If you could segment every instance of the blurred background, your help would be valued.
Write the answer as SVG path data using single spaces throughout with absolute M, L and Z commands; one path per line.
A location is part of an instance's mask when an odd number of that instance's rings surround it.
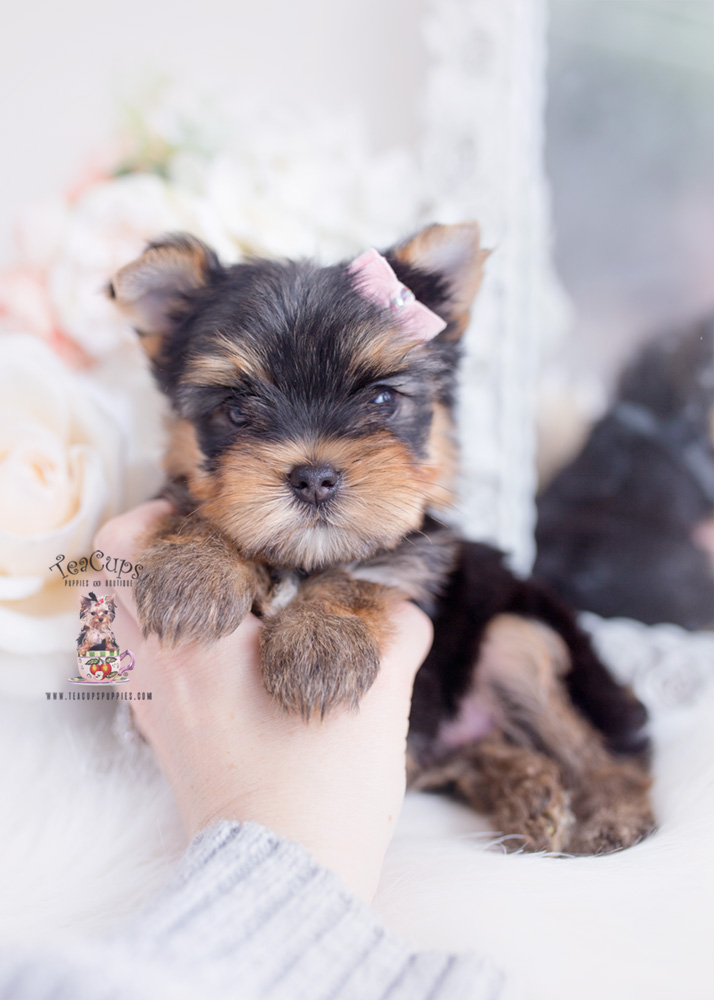
M 654 330 L 691 317 L 714 305 L 714 3 L 683 0 L 551 0 L 547 125 L 547 168 L 552 187 L 557 268 L 575 305 L 575 335 L 568 351 L 575 363 L 610 377 L 634 343 Z
M 698 0 L 550 0 L 546 165 L 551 187 L 556 267 L 574 306 L 568 336 L 557 344 L 559 379 L 572 381 L 579 387 L 584 414 L 591 418 L 603 409 L 614 379 L 635 348 L 658 332 L 680 325 L 714 308 L 714 2 Z M 572 438 L 573 447 L 583 434 L 582 428 Z
M 175 85 L 190 112 L 204 99 L 216 100 L 229 109 L 249 102 L 261 106 L 285 106 L 297 115 L 309 110 L 318 113 L 361 112 L 377 148 L 414 139 L 417 134 L 425 53 L 420 33 L 421 0 L 364 0 L 358 5 L 340 0 L 261 0 L 260 4 L 246 0 L 206 0 L 199 6 L 187 0 L 126 0 L 119 7 L 104 0 L 67 0 L 61 6 L 31 0 L 3 13 L 0 37 L 0 77 L 6 97 L 0 112 L 5 184 L 0 200 L 0 260 L 6 261 L 11 251 L 10 231 L 17 206 L 74 181 L 80 165 L 114 136 L 121 119 L 120 106 L 150 92 L 162 80 Z

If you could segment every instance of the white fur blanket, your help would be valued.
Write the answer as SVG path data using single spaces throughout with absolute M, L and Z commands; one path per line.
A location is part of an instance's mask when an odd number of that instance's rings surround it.
M 579 860 L 502 853 L 484 819 L 439 797 L 409 795 L 388 860 L 375 906 L 388 924 L 420 946 L 487 952 L 524 980 L 532 996 L 544 1000 L 710 1000 L 714 992 L 714 752 L 714 685 L 708 684 L 691 707 L 654 708 L 652 726 L 655 743 L 655 800 L 660 829 L 650 840 L 620 854 Z M 0 704 L 1 777 L 0 934 L 41 943 L 63 935 L 101 936 L 111 925 L 129 914 L 165 880 L 183 844 L 168 790 L 145 751 L 126 751 L 111 733 L 111 708 L 91 703 L 15 702 L 7 699 Z

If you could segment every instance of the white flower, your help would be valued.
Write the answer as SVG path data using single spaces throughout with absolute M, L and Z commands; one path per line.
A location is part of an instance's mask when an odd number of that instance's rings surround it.
M 364 131 L 354 118 L 328 119 L 256 114 L 255 109 L 245 110 L 231 140 L 210 155 L 183 148 L 169 158 L 166 167 L 173 188 L 192 194 L 201 233 L 225 261 L 235 260 L 235 251 L 270 256 L 315 256 L 327 262 L 362 252 L 369 245 L 383 246 L 411 232 L 418 222 L 420 175 L 417 164 L 406 152 L 394 149 L 378 153 L 370 152 Z
M 165 232 L 185 229 L 194 231 L 198 223 L 190 198 L 157 176 L 146 174 L 136 174 L 104 181 L 89 187 L 80 196 L 68 214 L 57 254 L 47 273 L 49 296 L 59 327 L 93 357 L 101 357 L 130 336 L 128 328 L 104 293 L 106 284 L 116 270 L 140 254 L 148 241 Z
M 71 206 L 66 197 L 54 195 L 33 202 L 23 208 L 14 226 L 14 240 L 19 259 L 26 268 L 42 274 L 59 253 Z
M 68 560 L 90 553 L 93 536 L 102 521 L 123 508 L 124 449 L 122 432 L 111 415 L 113 386 L 110 379 L 99 385 L 66 369 L 46 344 L 31 335 L 7 335 L 0 338 L 0 651 L 18 657 L 31 656 L 37 659 L 60 650 L 72 654 L 76 628 L 76 590 L 70 609 L 68 593 L 58 586 L 49 568 L 61 553 Z M 16 690 L 18 682 L 16 665 L 10 686 Z

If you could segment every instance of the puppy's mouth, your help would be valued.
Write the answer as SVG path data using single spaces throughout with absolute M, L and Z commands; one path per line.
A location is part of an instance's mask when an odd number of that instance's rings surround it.
M 262 554 L 275 563 L 311 570 L 339 562 L 348 561 L 373 554 L 379 543 L 334 521 L 327 510 L 317 510 L 310 517 L 301 516 L 298 523 L 293 523 L 292 527 L 266 545 Z
M 305 553 L 311 545 L 323 545 L 329 541 L 330 545 L 345 546 L 349 549 L 354 542 L 353 536 L 354 532 L 345 517 L 345 498 L 337 496 L 311 506 L 296 501 L 294 497 L 288 498 L 286 507 L 289 512 L 291 525 L 285 539 L 290 536 L 293 543 L 298 545 Z
M 339 506 L 339 501 L 335 500 L 329 500 L 319 504 L 315 507 L 309 510 L 305 509 L 303 505 L 292 504 L 292 507 L 304 527 L 309 528 L 323 528 L 332 527 L 336 529 L 340 527 L 338 516 Z

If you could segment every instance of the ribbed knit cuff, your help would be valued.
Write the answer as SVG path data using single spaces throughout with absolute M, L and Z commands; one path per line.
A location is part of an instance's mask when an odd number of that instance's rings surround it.
M 168 891 L 142 918 L 140 952 L 169 952 L 178 967 L 202 965 L 210 975 L 210 987 L 218 993 L 239 981 L 243 995 L 290 1000 L 419 1000 L 430 998 L 494 1000 L 503 996 L 503 976 L 489 964 L 479 960 L 411 950 L 386 931 L 369 907 L 350 893 L 336 875 L 320 866 L 305 849 L 256 824 L 222 823 L 200 834 L 190 848 Z

